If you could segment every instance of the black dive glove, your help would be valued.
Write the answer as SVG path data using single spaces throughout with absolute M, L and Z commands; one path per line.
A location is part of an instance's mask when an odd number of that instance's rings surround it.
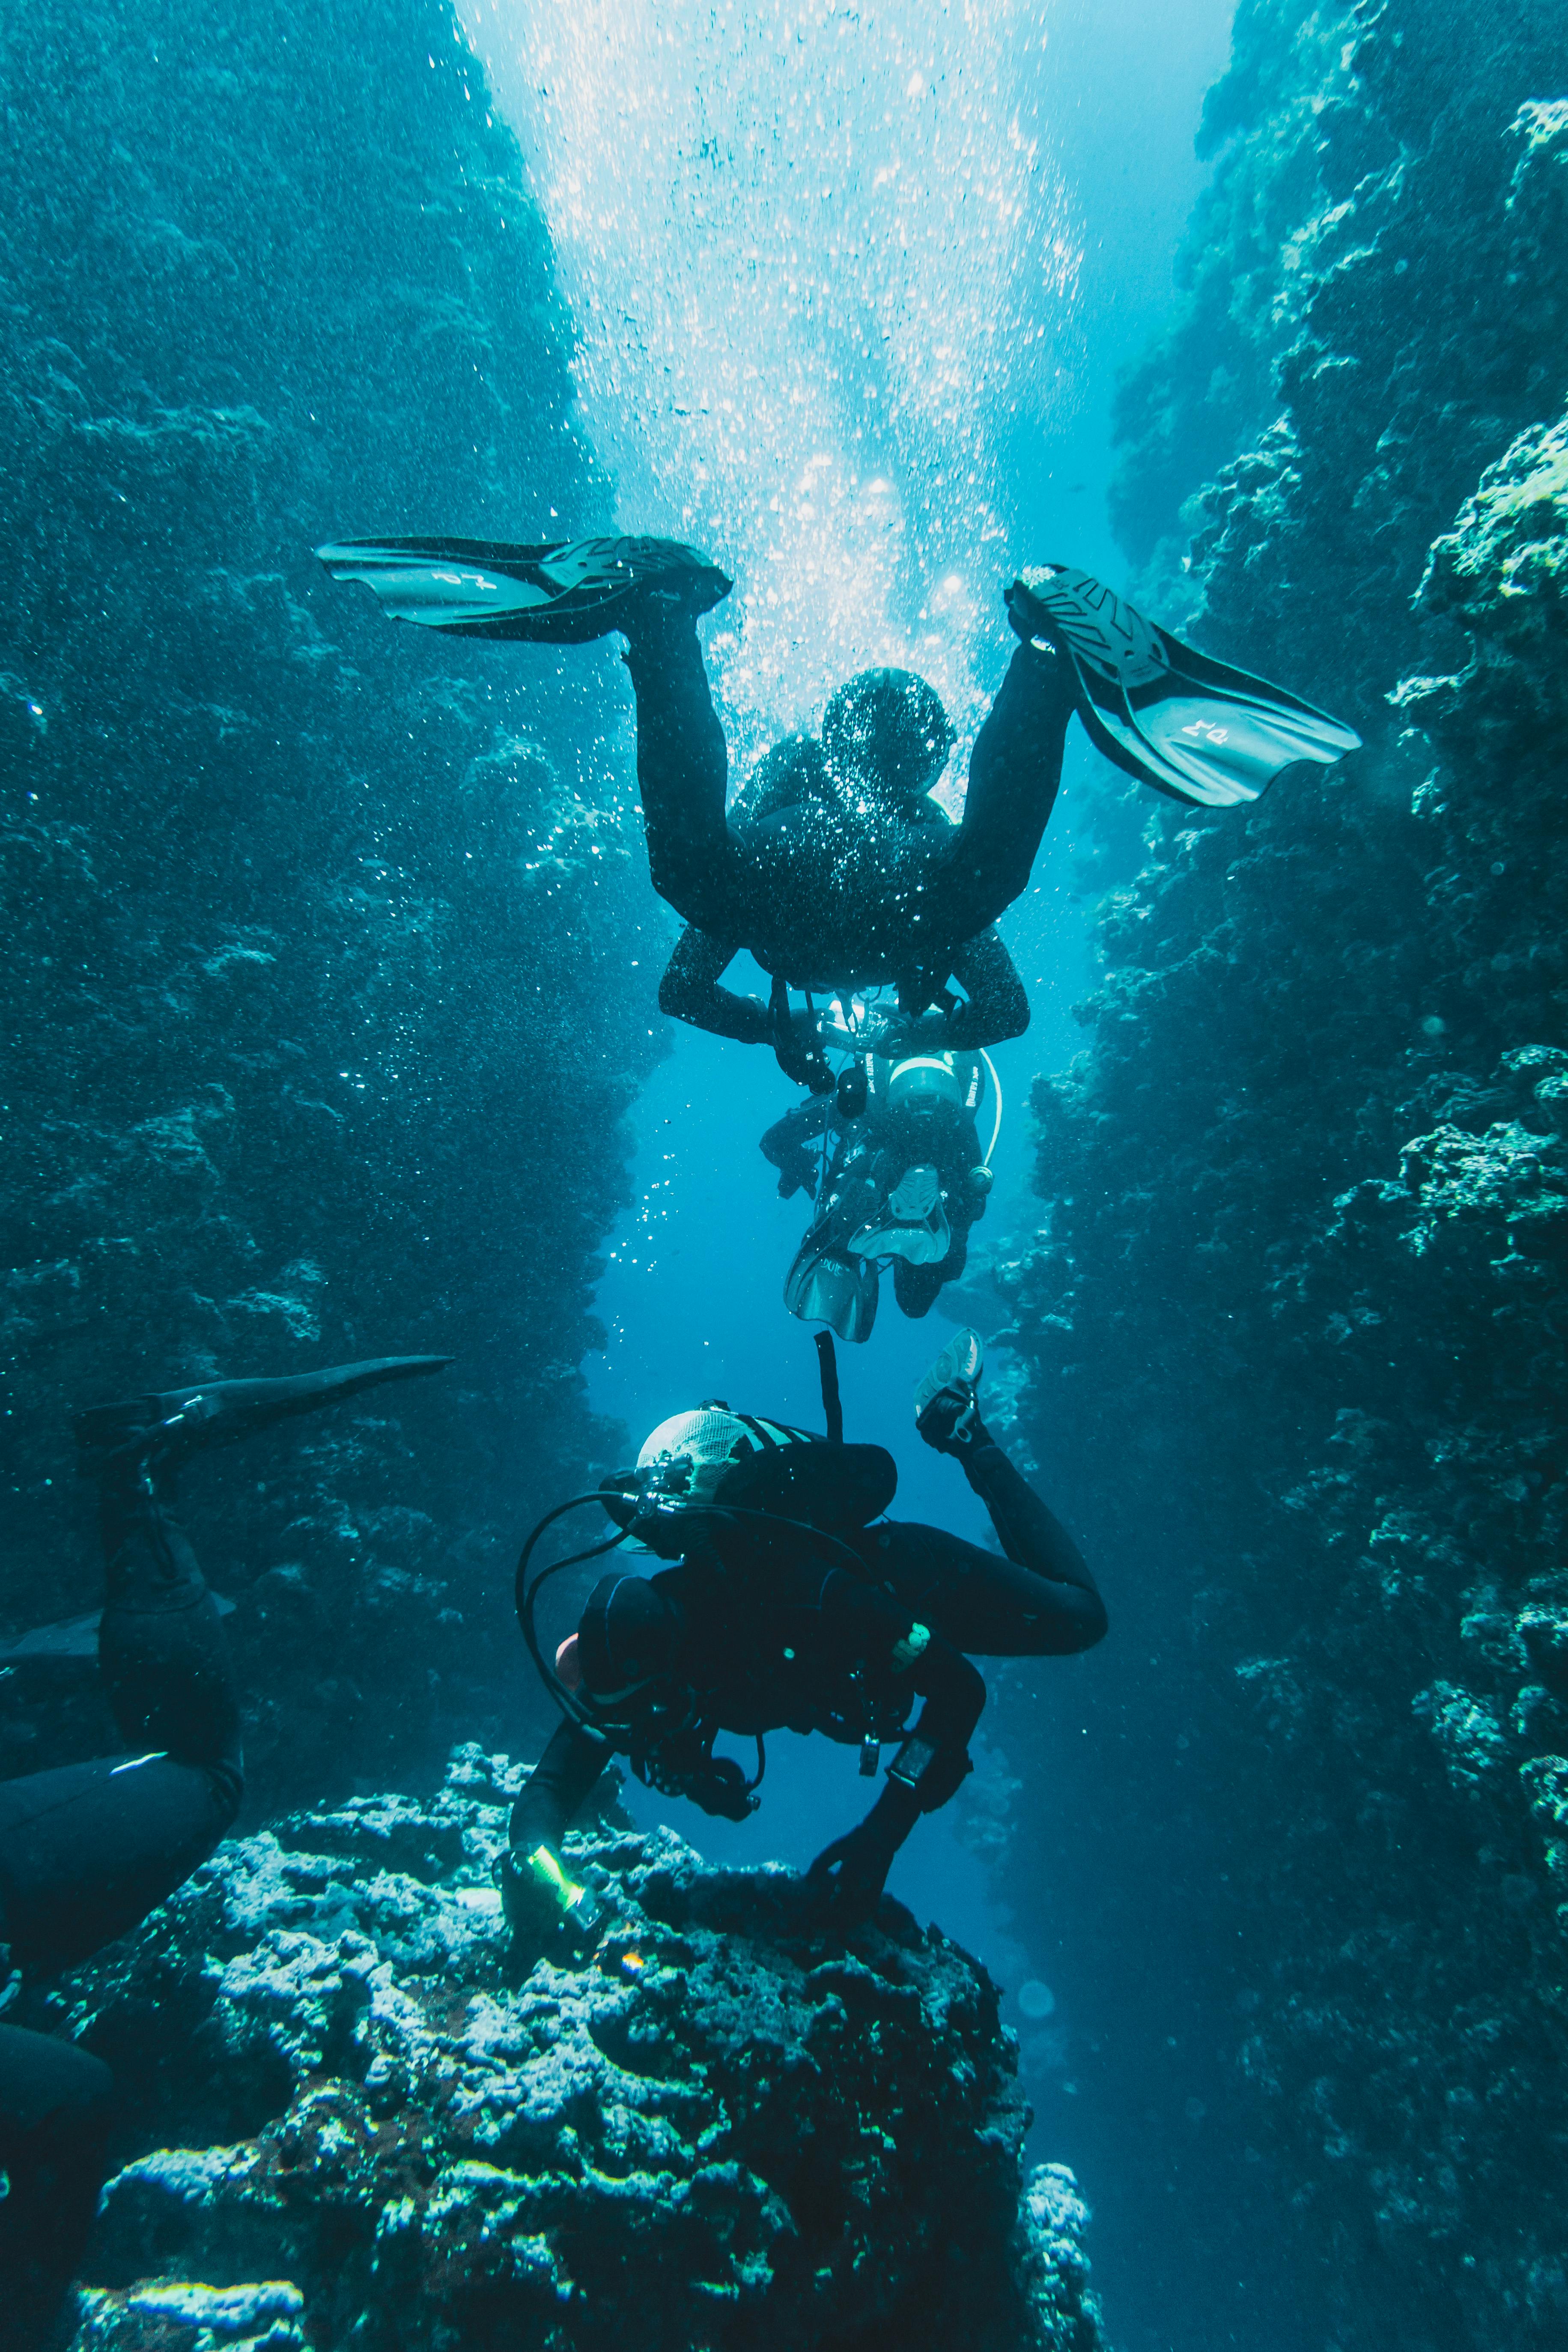
M 769 1005 L 770 1034 L 778 1065 L 784 1075 L 797 1084 L 806 1086 L 815 1096 L 833 1092 L 836 1080 L 824 1051 L 804 1021 L 798 1024 L 790 1006 L 787 989 L 776 980 Z
M 702 1767 L 683 1777 L 678 1790 L 708 1814 L 738 1822 L 747 1821 L 760 1801 L 750 1793 L 743 1769 L 730 1758 L 712 1758 Z
M 633 1770 L 644 1785 L 662 1793 L 686 1797 L 710 1815 L 742 1822 L 757 1809 L 761 1801 L 752 1794 L 742 1767 L 734 1759 L 711 1754 L 712 1731 L 690 1726 L 643 1747 L 634 1747 L 631 1758 Z
M 961 1458 L 975 1448 L 994 1444 L 980 1418 L 974 1391 L 965 1383 L 954 1383 L 939 1390 L 918 1418 L 917 1428 L 923 1440 L 940 1452 Z
M 870 1813 L 856 1827 L 825 1849 L 812 1864 L 805 1880 L 808 1893 L 836 1921 L 847 1926 L 868 1919 L 875 1914 L 890 1864 L 922 1810 L 919 1793 L 907 1783 L 889 1780 Z
M 523 1943 L 568 1960 L 585 1956 L 594 1949 L 614 1914 L 590 1887 L 571 1878 L 553 1848 L 542 1841 L 527 1854 L 510 1845 L 497 1860 L 494 1874 L 508 1926 Z

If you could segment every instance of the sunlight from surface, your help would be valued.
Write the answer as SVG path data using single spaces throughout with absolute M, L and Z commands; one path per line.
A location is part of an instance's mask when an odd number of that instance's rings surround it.
M 676 0 L 657 9 L 560 8 L 547 0 L 471 0 L 466 18 L 523 145 L 578 336 L 574 362 L 588 436 L 615 480 L 621 526 L 689 537 L 731 570 L 737 587 L 707 635 L 736 771 L 783 730 L 809 721 L 841 678 L 870 663 L 918 667 L 941 691 L 962 734 L 950 792 L 996 677 L 981 647 L 1006 643 L 999 590 L 1019 562 L 1006 453 L 1019 432 L 1045 430 L 1063 396 L 1062 340 L 1079 282 L 1079 238 L 1031 82 L 1043 12 L 1018 0 L 945 10 L 911 6 L 864 15 L 825 0 L 805 7 Z

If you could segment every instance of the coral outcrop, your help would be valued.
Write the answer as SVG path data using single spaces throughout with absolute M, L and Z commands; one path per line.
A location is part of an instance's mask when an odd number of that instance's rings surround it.
M 956 1947 L 892 1907 L 847 1947 L 815 1927 L 793 1873 L 711 1871 L 671 1832 L 634 1836 L 614 1805 L 567 1848 L 617 1915 L 594 1961 L 580 1968 L 514 1965 L 489 1880 L 518 1772 L 470 1746 L 433 1803 L 381 1796 L 289 1819 L 274 1833 L 225 1846 L 163 1912 L 53 1997 L 53 2021 L 115 2063 L 129 2114 L 77 2298 L 74 2352 L 416 2352 L 770 2347 L 972 2347 L 979 2352 L 1099 2352 L 1102 2343 L 1079 2238 L 1086 2214 L 1062 2167 L 1019 2173 L 1025 2111 L 993 1985 Z
M 598 1239 L 626 1182 L 621 1115 L 658 1045 L 638 926 L 664 927 L 640 867 L 614 662 L 563 680 L 538 654 L 395 633 L 313 562 L 321 539 L 420 524 L 527 541 L 603 516 L 606 493 L 575 431 L 565 320 L 518 152 L 449 9 L 436 0 L 326 0 L 305 16 L 283 0 L 108 0 L 89 15 L 44 0 L 5 28 L 16 106 L 0 161 L 4 537 L 9 588 L 0 628 L 0 846 L 9 915 L 5 1081 L 9 1138 L 0 1282 L 7 1380 L 5 1633 L 91 1608 L 99 1579 L 88 1512 L 72 1510 L 68 1410 L 148 1385 L 405 1349 L 457 1355 L 444 1382 L 268 1440 L 187 1479 L 192 1529 L 215 1586 L 236 1600 L 254 1788 L 274 1801 L 440 1760 L 452 1738 L 501 1717 L 482 1636 L 498 1545 L 597 1450 L 580 1378 Z M 112 1729 L 36 1671 L 7 1685 L 3 1769 L 20 1770 L 112 1743 Z
M 1121 1673 L 1086 1677 L 1082 1741 L 1008 1721 L 1007 1749 L 1053 1798 L 1111 1823 L 1071 2003 L 1105 2055 L 1077 2065 L 1096 2112 L 1145 2122 L 1100 2200 L 1112 2243 L 1131 2197 L 1182 2217 L 1149 2267 L 1168 2310 L 1215 2273 L 1238 2280 L 1236 2320 L 1287 2279 L 1267 2340 L 1284 2346 L 1544 2352 L 1568 2329 L 1568 2159 L 1559 2121 L 1568 2088 L 1568 1593 L 1562 1398 L 1568 1381 L 1567 835 L 1561 821 L 1568 501 L 1568 126 L 1561 10 L 1532 4 L 1489 15 L 1418 0 L 1311 13 L 1260 0 L 1238 13 L 1233 70 L 1210 107 L 1220 158 L 1194 232 L 1189 307 L 1123 394 L 1123 516 L 1137 515 L 1154 610 L 1182 600 L 1201 642 L 1353 718 L 1369 749 L 1328 775 L 1290 774 L 1246 818 L 1151 812 L 1139 870 L 1103 904 L 1091 1051 L 1036 1094 L 1043 1231 L 1003 1274 L 1028 1372 L 1020 1424 L 1099 1564 L 1122 1639 Z M 1197 2149 L 1221 2196 L 1183 2197 Z

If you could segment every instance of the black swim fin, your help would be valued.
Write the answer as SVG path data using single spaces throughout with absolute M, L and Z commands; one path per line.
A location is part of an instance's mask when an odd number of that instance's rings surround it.
M 728 576 L 689 546 L 656 538 L 624 537 L 532 544 L 487 542 L 452 538 L 400 538 L 324 544 L 315 551 L 334 580 L 370 586 L 391 618 L 467 636 L 563 644 L 587 642 L 622 627 L 635 604 L 647 598 L 700 614 L 722 600 L 733 585 Z
M 209 1381 L 163 1392 L 153 1392 L 87 1410 L 72 1417 L 81 1476 L 91 1478 L 112 1476 L 140 1463 L 177 1461 L 193 1453 L 237 1442 L 276 1422 L 342 1402 L 372 1387 L 440 1371 L 455 1360 L 446 1356 L 413 1356 L 367 1360 L 291 1376 Z
M 97 1658 L 99 1654 L 99 1629 L 102 1613 L 100 1609 L 0 1641 L 0 1664 L 42 1658 Z M 234 1614 L 237 1603 L 220 1595 L 211 1595 L 220 1618 Z
M 1362 744 L 1354 730 L 1285 690 L 1188 647 L 1089 574 L 1053 564 L 1026 572 L 1006 593 L 1010 615 L 1020 635 L 1041 638 L 1071 661 L 1078 680 L 1078 711 L 1096 748 L 1118 767 L 1174 798 L 1206 807 L 1256 801 L 1285 767 L 1305 761 L 1328 766 Z

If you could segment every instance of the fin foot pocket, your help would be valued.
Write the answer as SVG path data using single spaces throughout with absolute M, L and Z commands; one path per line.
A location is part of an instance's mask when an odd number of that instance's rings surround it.
M 1330 765 L 1362 745 L 1356 730 L 1283 688 L 1198 652 L 1149 620 L 1103 583 L 1064 564 L 1027 569 L 1006 593 L 1010 618 L 1018 635 L 1044 641 L 1071 662 L 1078 680 L 1078 712 L 1097 749 L 1116 766 L 1173 797 L 1201 806 L 1227 806 L 1258 799 L 1284 768 L 1299 762 Z

